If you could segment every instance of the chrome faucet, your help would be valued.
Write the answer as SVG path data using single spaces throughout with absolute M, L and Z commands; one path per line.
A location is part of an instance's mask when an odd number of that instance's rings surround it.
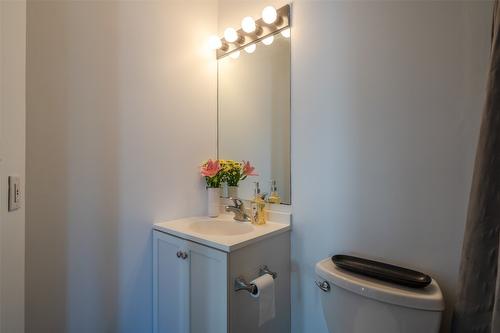
M 234 214 L 234 220 L 242 222 L 249 221 L 250 221 L 250 215 L 246 214 L 244 205 L 242 200 L 241 200 L 237 198 L 228 198 L 233 201 L 233 205 L 231 206 L 225 206 L 225 211 L 228 212 L 233 212 Z

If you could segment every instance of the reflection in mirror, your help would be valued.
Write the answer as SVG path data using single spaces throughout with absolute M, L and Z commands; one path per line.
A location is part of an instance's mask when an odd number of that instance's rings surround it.
M 270 45 L 265 45 L 261 42 L 257 44 L 255 50 L 251 53 L 242 50 L 238 58 L 226 57 L 219 60 L 218 82 L 218 154 L 220 159 L 230 159 L 238 161 L 248 160 L 255 166 L 258 176 L 250 177 L 239 183 L 238 196 L 243 199 L 253 199 L 253 182 L 258 181 L 263 193 L 269 193 L 271 179 L 276 181 L 281 203 L 290 204 L 291 200 L 290 185 L 290 39 L 278 33 Z

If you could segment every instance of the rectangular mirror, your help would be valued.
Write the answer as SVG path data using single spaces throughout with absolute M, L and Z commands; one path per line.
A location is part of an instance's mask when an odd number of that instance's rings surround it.
M 278 33 L 270 45 L 266 45 L 262 42 L 256 43 L 256 49 L 251 53 L 241 50 L 239 57 L 235 59 L 230 55 L 218 60 L 218 158 L 239 161 L 248 160 L 253 165 L 258 176 L 249 177 L 239 183 L 238 196 L 242 199 L 253 199 L 254 182 L 259 182 L 262 193 L 269 193 L 272 180 L 276 181 L 279 195 L 283 204 L 291 204 L 290 168 L 290 39 Z

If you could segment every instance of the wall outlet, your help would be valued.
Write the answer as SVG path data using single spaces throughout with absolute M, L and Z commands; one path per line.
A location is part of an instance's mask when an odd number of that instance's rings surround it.
M 21 194 L 20 177 L 16 176 L 9 176 L 8 181 L 9 179 L 9 184 L 8 205 L 8 212 L 17 210 L 21 208 Z

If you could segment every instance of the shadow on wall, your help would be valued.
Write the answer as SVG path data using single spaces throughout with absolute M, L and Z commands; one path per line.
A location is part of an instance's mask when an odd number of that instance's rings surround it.
M 29 1 L 28 6 L 28 87 L 27 130 L 28 134 L 27 165 L 28 188 L 27 249 L 27 332 L 149 332 L 152 326 L 152 284 L 151 225 L 154 220 L 206 214 L 206 197 L 197 167 L 203 159 L 216 155 L 216 61 L 200 42 L 216 29 L 217 11 L 216 1 L 172 1 L 147 2 L 59 1 Z
M 85 6 L 80 3 L 40 2 L 33 1 L 28 3 L 27 102 L 27 274 L 27 332 L 117 332 L 118 275 L 119 161 L 118 74 L 117 3 L 96 3 L 92 6 Z
M 119 230 L 119 149 L 120 133 L 119 104 L 119 48 L 117 34 L 119 23 L 119 13 L 116 9 L 117 3 L 98 3 L 97 7 L 81 5 L 70 5 L 66 8 L 65 23 L 65 41 L 68 45 L 65 71 L 68 75 L 67 90 L 67 109 L 68 149 L 66 153 L 68 214 L 67 245 L 68 256 L 67 261 L 67 328 L 68 332 L 91 331 L 117 331 L 117 323 L 119 246 L 118 242 Z

